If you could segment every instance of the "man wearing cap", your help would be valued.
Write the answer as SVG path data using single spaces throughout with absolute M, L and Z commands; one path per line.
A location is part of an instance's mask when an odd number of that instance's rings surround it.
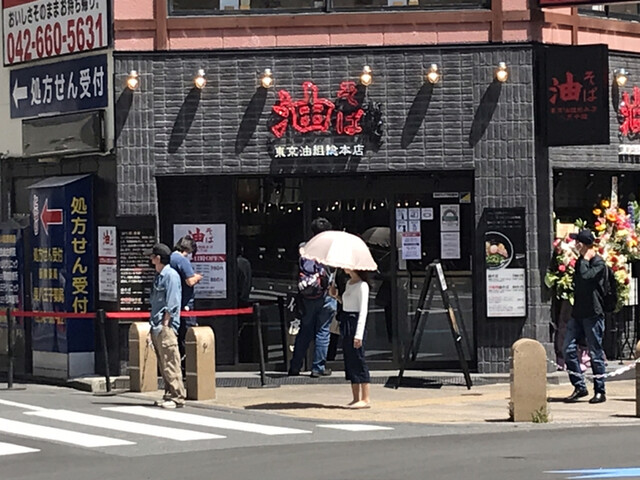
M 580 366 L 577 341 L 583 337 L 586 339 L 591 359 L 591 364 L 594 376 L 594 395 L 588 402 L 592 404 L 606 402 L 604 377 L 605 367 L 603 346 L 604 324 L 603 296 L 604 288 L 605 261 L 598 255 L 593 247 L 594 237 L 590 230 L 585 229 L 569 236 L 576 240 L 576 249 L 580 256 L 575 265 L 574 282 L 574 301 L 571 318 L 568 323 L 564 344 L 564 352 L 565 364 L 569 372 L 569 378 L 574 387 L 573 393 L 565 398 L 565 402 L 572 403 L 583 397 L 587 396 L 588 392 Z
M 156 402 L 156 405 L 166 408 L 184 407 L 186 394 L 182 379 L 180 356 L 178 346 L 178 331 L 180 324 L 181 296 L 181 282 L 179 274 L 170 265 L 170 259 L 171 251 L 167 245 L 160 243 L 154 246 L 150 253 L 150 260 L 157 273 L 154 281 L 150 299 L 151 307 L 150 326 L 151 324 L 150 339 L 156 352 L 165 386 L 165 395 L 162 402 Z

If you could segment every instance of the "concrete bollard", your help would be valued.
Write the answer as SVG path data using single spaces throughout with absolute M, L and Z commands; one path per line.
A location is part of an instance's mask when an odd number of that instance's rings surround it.
M 216 398 L 215 352 L 215 338 L 213 329 L 207 326 L 190 327 L 187 332 L 185 341 L 186 347 L 186 358 L 185 363 L 187 398 L 191 400 L 210 400 Z
M 547 369 L 546 362 L 546 353 L 544 347 L 536 340 L 525 338 L 517 340 L 512 346 L 511 353 L 510 388 L 510 406 L 511 420 L 517 422 L 527 422 L 546 423 L 548 419 L 546 373 Z
M 134 392 L 140 392 L 157 391 L 158 387 L 158 375 L 157 358 L 154 350 L 151 346 L 147 344 L 147 339 L 150 329 L 150 325 L 146 322 L 135 322 L 131 324 L 129 331 L 129 366 L 130 390 Z
M 636 364 L 635 372 L 636 374 L 636 417 L 640 417 L 640 365 Z M 637 360 L 640 356 L 640 342 L 638 342 L 636 346 L 635 353 L 635 357 Z

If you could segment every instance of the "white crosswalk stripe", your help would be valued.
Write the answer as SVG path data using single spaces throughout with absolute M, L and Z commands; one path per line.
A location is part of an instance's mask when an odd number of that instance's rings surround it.
M 96 435 L 83 433 L 62 429 L 38 425 L 22 422 L 4 419 L 0 419 L 0 432 L 12 434 L 19 436 L 70 444 L 90 448 L 129 445 L 134 445 L 134 442 Z
M 302 434 L 308 434 L 312 431 L 283 427 L 272 426 L 266 425 L 222 419 L 186 413 L 170 411 L 152 408 L 137 406 L 123 406 L 121 407 L 108 407 L 102 408 L 105 410 L 136 415 L 168 421 L 194 425 L 198 425 L 226 430 L 232 430 L 269 435 Z
M 43 410 L 39 411 L 26 412 L 26 414 L 56 420 L 124 432 L 157 437 L 180 441 L 202 440 L 217 439 L 225 438 L 225 436 L 189 430 L 158 426 L 148 424 L 115 419 L 96 415 L 85 414 L 68 410 Z
M 40 450 L 13 444 L 0 442 L 0 456 L 4 456 L 20 454 L 28 453 L 39 452 Z

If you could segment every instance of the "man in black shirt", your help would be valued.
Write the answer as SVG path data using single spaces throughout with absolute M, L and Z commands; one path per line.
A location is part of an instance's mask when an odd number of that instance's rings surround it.
M 569 235 L 576 240 L 576 248 L 580 256 L 575 265 L 574 282 L 574 300 L 572 316 L 568 323 L 564 344 L 564 357 L 570 380 L 574 387 L 574 392 L 564 400 L 570 403 L 588 395 L 584 377 L 581 371 L 578 355 L 578 340 L 584 337 L 587 342 L 591 359 L 591 364 L 594 375 L 594 395 L 588 402 L 593 404 L 605 402 L 605 370 L 604 353 L 602 344 L 604 332 L 604 315 L 603 306 L 604 278 L 606 265 L 603 259 L 598 255 L 593 247 L 594 237 L 590 230 L 584 229 L 578 233 Z

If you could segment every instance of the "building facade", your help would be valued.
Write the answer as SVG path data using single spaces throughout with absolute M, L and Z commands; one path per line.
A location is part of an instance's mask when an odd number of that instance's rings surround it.
M 608 193 L 612 176 L 618 177 L 622 202 L 636 191 L 638 169 L 630 136 L 620 136 L 619 103 L 632 86 L 617 87 L 614 70 L 636 71 L 640 27 L 627 20 L 638 14 L 631 6 L 543 8 L 520 1 L 464 2 L 443 8 L 428 2 L 365 6 L 350 2 L 224 3 L 212 10 L 207 1 L 114 2 L 112 51 L 108 50 L 111 85 L 106 117 L 108 149 L 101 153 L 43 162 L 41 156 L 26 157 L 15 140 L 2 162 L 3 218 L 29 213 L 28 197 L 21 194 L 22 188 L 47 176 L 92 173 L 97 180 L 97 224 L 115 225 L 120 236 L 117 298 L 98 302 L 108 309 L 144 308 L 126 273 L 127 243 L 133 236 L 173 243 L 179 231 L 211 238 L 212 250 L 194 263 L 210 272 L 210 281 L 201 289 L 196 308 L 223 308 L 237 306 L 236 258 L 241 252 L 253 265 L 253 300 L 262 302 L 269 366 L 283 369 L 287 354 L 287 316 L 283 330 L 277 306 L 296 292 L 297 246 L 308 238 L 311 219 L 324 215 L 336 227 L 367 237 L 381 269 L 372 281 L 368 347 L 373 368 L 398 368 L 412 325 L 428 265 L 439 260 L 455 295 L 455 310 L 463 330 L 465 357 L 475 371 L 508 372 L 511 343 L 524 336 L 537 339 L 549 347 L 549 295 L 542 283 L 553 241 L 553 218 L 586 216 L 599 195 Z M 540 102 L 545 46 L 608 44 L 608 145 L 548 146 L 544 136 L 547 126 Z M 203 320 L 215 329 L 219 363 L 222 368 L 254 368 L 256 360 L 253 322 L 240 318 Z M 436 299 L 419 344 L 416 368 L 459 368 L 447 315 L 439 313 Z M 505 258 L 496 267 L 488 262 L 494 249 Z M 139 84 L 133 90 L 125 85 L 134 70 Z M 200 88 L 193 83 L 201 70 L 206 84 Z

